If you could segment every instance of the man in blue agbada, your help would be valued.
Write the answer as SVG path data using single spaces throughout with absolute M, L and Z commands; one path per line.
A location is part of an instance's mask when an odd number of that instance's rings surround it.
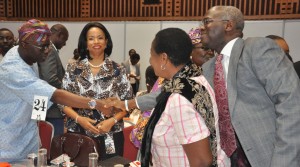
M 57 89 L 39 78 L 39 76 L 36 63 L 44 61 L 47 57 L 50 50 L 50 30 L 46 24 L 38 20 L 32 19 L 21 26 L 19 30 L 19 45 L 14 47 L 8 51 L 0 64 L 0 107 L 0 111 L 1 115 L 0 120 L 0 130 L 1 134 L 0 141 L 0 162 L 11 162 L 23 160 L 30 153 L 37 152 L 39 145 L 39 136 L 36 121 L 31 119 L 33 101 L 34 95 L 45 96 L 49 98 L 48 106 L 51 106 L 52 102 L 79 108 L 94 108 L 98 110 L 106 110 L 103 107 L 104 102 L 102 101 L 78 96 L 63 90 Z M 95 132 L 99 130 L 93 126 L 89 126 L 90 130 Z

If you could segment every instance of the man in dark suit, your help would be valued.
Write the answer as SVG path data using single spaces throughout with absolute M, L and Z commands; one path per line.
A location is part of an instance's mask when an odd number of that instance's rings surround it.
M 259 167 L 281 167 L 285 166 L 294 167 L 300 166 L 300 128 L 298 127 L 300 123 L 300 86 L 299 79 L 294 69 L 292 63 L 281 49 L 272 40 L 264 38 L 249 38 L 245 40 L 240 38 L 244 27 L 244 20 L 243 15 L 239 9 L 231 6 L 216 6 L 208 10 L 203 20 L 202 33 L 202 42 L 209 48 L 215 50 L 217 54 L 223 54 L 222 64 L 226 81 L 226 87 L 228 94 L 228 98 L 230 117 L 233 128 L 236 135 L 236 139 L 241 146 L 240 151 L 245 153 L 244 162 L 251 162 L 245 166 Z M 204 74 L 212 86 L 214 87 L 213 81 L 215 69 L 216 57 L 203 65 Z M 239 160 L 244 157 L 235 156 L 231 156 L 232 162 L 232 166 L 239 166 Z
M 49 55 L 45 61 L 41 63 L 38 63 L 39 68 L 39 72 L 40 78 L 46 81 L 51 85 L 59 89 L 61 87 L 63 76 L 64 78 L 65 71 L 60 58 L 59 55 L 59 50 L 64 46 L 65 46 L 69 36 L 68 31 L 65 26 L 64 26 L 60 24 L 55 24 L 50 28 L 51 34 L 50 40 L 51 42 L 51 49 Z M 58 106 L 54 103 L 48 110 L 47 113 L 46 120 L 52 123 L 54 127 L 55 131 L 55 136 L 61 134 L 63 134 L 64 130 L 64 119 Z

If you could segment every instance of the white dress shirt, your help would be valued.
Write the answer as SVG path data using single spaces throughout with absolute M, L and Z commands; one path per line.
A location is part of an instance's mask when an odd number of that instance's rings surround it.
M 228 70 L 230 59 L 231 52 L 234 44 L 237 40 L 239 38 L 236 38 L 227 43 L 223 49 L 222 49 L 221 53 L 223 56 L 222 63 L 223 69 L 225 73 L 224 75 L 226 77 L 224 78 L 226 82 L 226 88 L 227 86 L 227 78 Z

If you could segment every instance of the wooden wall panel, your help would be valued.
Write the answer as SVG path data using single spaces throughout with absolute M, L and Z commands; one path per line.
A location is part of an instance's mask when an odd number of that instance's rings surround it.
M 0 0 L 0 20 L 27 20 L 31 18 L 35 18 L 43 20 L 72 21 L 87 21 L 91 20 L 116 21 L 124 21 L 129 20 L 134 21 L 157 20 L 200 20 L 209 8 L 216 5 L 230 5 L 238 7 L 244 14 L 246 19 L 250 20 L 273 19 L 300 19 L 299 0 L 160 0 L 160 4 L 144 4 L 144 0 Z
M 0 17 L 5 17 L 6 9 L 5 5 L 5 1 L 1 0 L 0 1 Z

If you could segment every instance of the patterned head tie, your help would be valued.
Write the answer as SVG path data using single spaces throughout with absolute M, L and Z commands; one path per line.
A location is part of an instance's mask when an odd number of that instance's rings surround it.
M 51 33 L 49 29 L 47 24 L 44 23 L 39 20 L 33 19 L 32 19 L 28 21 L 21 26 L 18 31 L 19 33 L 19 41 L 22 42 L 27 41 L 25 42 L 30 42 L 39 44 L 49 39 Z
M 190 39 L 191 38 L 193 46 L 195 44 L 197 44 L 201 42 L 201 31 L 199 27 L 196 28 L 195 29 L 193 28 L 191 29 L 188 34 L 189 34 Z

